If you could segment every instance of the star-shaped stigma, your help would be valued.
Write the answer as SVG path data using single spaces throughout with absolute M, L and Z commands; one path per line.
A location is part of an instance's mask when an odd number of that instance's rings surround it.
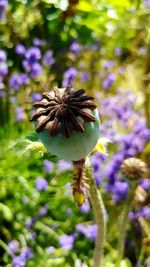
M 37 126 L 36 130 L 39 134 L 39 132 L 47 130 L 51 136 L 55 136 L 60 133 L 64 135 L 67 139 L 71 136 L 73 129 L 81 133 L 85 131 L 84 126 L 84 122 L 95 122 L 95 117 L 91 111 L 91 110 L 95 110 L 96 106 L 93 102 L 94 97 L 86 95 L 84 89 L 76 90 L 68 86 L 68 87 L 61 89 L 54 87 L 53 91 L 43 93 L 43 98 L 40 102 L 36 102 L 32 105 L 37 109 L 33 116 L 31 117 L 30 121 L 37 121 Z

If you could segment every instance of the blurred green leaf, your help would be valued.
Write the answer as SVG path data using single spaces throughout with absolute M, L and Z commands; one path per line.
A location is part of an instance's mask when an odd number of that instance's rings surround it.
M 132 267 L 132 265 L 130 261 L 128 260 L 130 259 L 125 258 L 127 259 L 122 260 L 121 263 L 120 267 Z
M 13 214 L 10 208 L 6 205 L 2 203 L 0 203 L 0 217 L 4 218 L 5 220 L 10 221 L 13 219 Z

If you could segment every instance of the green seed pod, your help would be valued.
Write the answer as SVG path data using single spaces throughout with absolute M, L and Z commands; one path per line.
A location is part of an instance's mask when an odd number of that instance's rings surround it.
M 34 103 L 34 107 L 37 108 L 35 113 L 30 120 L 35 122 L 36 128 L 39 138 L 42 142 L 49 152 L 62 158 L 66 160 L 78 161 L 79 160 L 86 157 L 92 150 L 95 146 L 98 140 L 100 132 L 100 125 L 98 111 L 95 104 L 93 102 L 94 98 L 85 94 L 85 90 L 82 89 L 78 90 L 68 87 L 60 89 L 55 87 L 54 90 L 48 93 L 44 93 L 41 101 Z

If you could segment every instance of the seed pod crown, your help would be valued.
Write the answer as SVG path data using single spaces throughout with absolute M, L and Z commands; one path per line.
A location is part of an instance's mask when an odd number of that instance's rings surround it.
M 37 121 L 37 125 L 36 129 L 37 133 L 47 130 L 51 136 L 56 136 L 57 134 L 61 134 L 68 138 L 69 138 L 74 130 L 82 133 L 85 131 L 84 124 L 86 122 L 95 122 L 95 117 L 92 112 L 92 110 L 96 109 L 96 105 L 93 102 L 94 97 L 86 95 L 84 89 L 76 90 L 70 86 L 61 89 L 54 87 L 53 91 L 43 93 L 43 99 L 33 104 L 36 109 L 37 109 L 33 116 L 31 117 L 30 121 Z

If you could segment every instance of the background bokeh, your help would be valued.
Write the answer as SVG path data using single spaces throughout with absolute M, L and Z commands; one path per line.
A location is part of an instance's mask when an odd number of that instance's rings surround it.
M 96 237 L 96 228 L 89 200 L 79 209 L 72 198 L 71 185 L 73 178 L 72 163 L 66 161 L 48 153 L 38 141 L 33 124 L 29 122 L 32 111 L 33 102 L 41 100 L 42 93 L 49 90 L 54 86 L 64 87 L 71 83 L 77 89 L 84 88 L 89 94 L 93 95 L 98 106 L 101 122 L 100 136 L 104 143 L 105 149 L 104 153 L 97 152 L 91 155 L 93 174 L 97 185 L 102 194 L 106 208 L 107 236 L 104 252 L 105 267 L 115 267 L 117 256 L 117 242 L 119 234 L 119 223 L 129 190 L 130 184 L 120 176 L 120 166 L 124 159 L 135 156 L 144 160 L 149 169 L 150 163 L 150 88 L 149 84 L 150 76 L 150 0 L 63 0 L 0 0 L 0 168 L 0 267 L 7 267 L 56 267 L 86 267 L 92 265 L 93 250 Z M 133 206 L 130 212 L 126 236 L 124 261 L 122 267 L 150 267 L 150 178 L 148 173 L 147 177 L 141 177 L 136 191 Z

